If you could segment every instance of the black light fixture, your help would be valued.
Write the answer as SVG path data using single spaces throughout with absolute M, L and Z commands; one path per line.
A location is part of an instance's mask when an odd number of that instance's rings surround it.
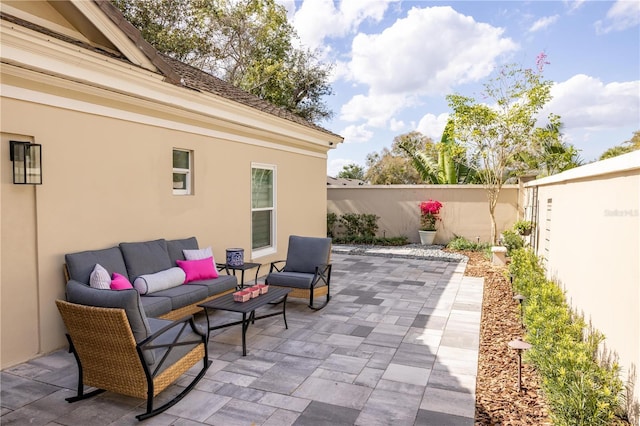
M 42 184 L 42 178 L 41 145 L 29 142 L 17 141 L 10 141 L 10 159 L 13 163 L 13 184 Z

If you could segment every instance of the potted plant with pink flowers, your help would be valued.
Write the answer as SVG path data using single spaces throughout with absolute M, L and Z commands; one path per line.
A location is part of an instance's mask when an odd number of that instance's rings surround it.
M 439 216 L 441 208 L 444 207 L 442 203 L 436 200 L 429 199 L 428 201 L 424 201 L 420 203 L 420 227 L 419 231 L 421 244 L 426 245 L 434 244 L 433 243 L 436 233 L 436 223 L 441 220 Z

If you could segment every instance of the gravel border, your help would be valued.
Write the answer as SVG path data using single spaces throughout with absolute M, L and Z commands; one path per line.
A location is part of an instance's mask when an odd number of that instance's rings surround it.
M 394 258 L 420 259 L 429 260 L 436 260 L 448 262 L 468 262 L 468 257 L 462 254 L 443 251 L 444 246 L 440 245 L 432 245 L 410 244 L 402 246 L 378 246 L 356 245 L 332 245 L 332 252 L 338 254 L 376 256 Z

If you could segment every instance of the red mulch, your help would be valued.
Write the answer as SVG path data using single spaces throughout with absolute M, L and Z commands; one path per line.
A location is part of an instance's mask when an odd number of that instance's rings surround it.
M 522 391 L 518 390 L 517 352 L 507 345 L 512 340 L 525 337 L 521 323 L 519 302 L 514 300 L 510 282 L 505 275 L 505 268 L 492 265 L 485 257 L 483 253 L 473 252 L 463 252 L 469 259 L 465 274 L 469 276 L 484 277 L 484 290 L 479 349 L 478 374 L 476 384 L 476 402 L 475 425 L 552 425 L 546 403 L 539 386 L 539 378 L 534 368 L 522 362 Z

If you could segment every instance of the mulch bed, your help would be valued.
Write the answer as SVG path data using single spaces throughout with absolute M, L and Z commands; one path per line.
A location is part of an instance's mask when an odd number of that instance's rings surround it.
M 505 268 L 495 266 L 480 252 L 463 252 L 469 259 L 465 275 L 485 278 L 484 285 L 479 351 L 478 371 L 476 385 L 476 402 L 475 425 L 551 425 L 548 409 L 539 385 L 539 378 L 534 368 L 523 362 L 522 367 L 522 391 L 518 391 L 518 363 L 517 352 L 507 345 L 512 340 L 525 337 L 521 323 L 519 302 L 514 300 L 510 282 L 505 275 Z

